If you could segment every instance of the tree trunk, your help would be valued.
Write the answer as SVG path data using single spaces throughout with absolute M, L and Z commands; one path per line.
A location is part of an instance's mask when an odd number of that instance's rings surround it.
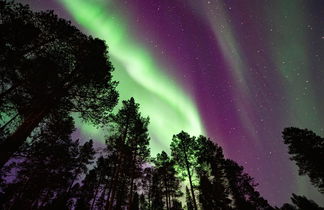
M 194 205 L 195 210 L 197 210 L 197 206 L 194 192 L 193 188 L 191 175 L 189 167 L 187 167 L 187 169 L 189 180 L 191 192 Z
M 45 106 L 38 110 L 36 109 L 29 113 L 29 115 L 25 118 L 23 122 L 16 130 L 13 134 L 8 137 L 5 141 L 1 143 L 0 148 L 0 167 L 1 169 L 4 165 L 16 151 L 18 151 L 19 147 L 24 143 L 27 138 L 34 129 L 49 112 L 51 110 L 52 106 L 53 105 L 49 104 Z
M 135 167 L 132 168 L 131 179 L 131 186 L 130 190 L 129 201 L 128 210 L 131 210 L 133 198 L 133 191 L 134 179 Z M 132 162 L 136 162 L 137 154 L 137 149 L 133 149 L 135 150 L 134 153 L 134 154 L 132 158 Z
M 186 151 L 184 148 L 185 161 L 188 175 L 189 179 L 190 187 L 191 192 L 194 205 L 194 209 L 197 210 L 197 208 L 198 210 L 196 201 L 195 197 L 192 183 L 192 179 L 191 176 L 189 163 Z
M 67 190 L 66 193 L 69 194 L 72 188 L 74 183 L 77 178 L 78 174 L 76 173 L 72 180 L 72 181 Z
M 109 201 L 111 194 L 114 182 L 116 170 L 117 170 L 117 162 L 115 162 L 114 165 L 112 174 L 110 183 L 109 190 L 107 196 L 107 204 L 105 205 L 109 205 Z
M 128 210 L 131 210 L 133 197 L 133 191 L 134 179 L 132 176 L 131 182 L 131 186 L 130 191 L 129 200 L 128 203 L 129 201 Z
M 5 128 L 14 120 L 19 116 L 18 112 L 14 117 L 11 118 L 8 122 L 3 125 L 0 129 L 1 132 L 4 131 Z
M 90 210 L 92 210 L 96 200 L 97 194 L 98 196 L 99 188 L 100 186 L 102 181 L 103 175 L 101 174 L 103 174 L 101 171 L 100 175 L 97 187 L 96 188 L 96 189 L 93 200 L 91 204 L 91 206 Z
M 116 192 L 116 187 L 118 183 L 119 179 L 118 180 L 119 176 L 119 172 L 121 167 L 121 164 L 122 160 L 119 161 L 118 162 L 116 172 L 113 177 L 115 177 L 112 181 L 113 183 L 112 184 L 111 195 L 107 201 L 106 208 L 104 209 L 108 210 L 112 210 L 113 206 L 113 204 Z M 119 160 L 119 158 L 117 159 Z
M 165 196 L 166 202 L 166 209 L 169 210 L 168 197 L 166 192 Z
M 165 190 L 166 204 L 167 210 L 169 210 L 170 209 L 168 195 L 168 190 L 167 183 L 165 175 L 164 176 L 164 180 Z
M 116 176 L 116 180 L 114 180 L 114 181 L 110 198 L 107 201 L 106 208 L 104 209 L 108 210 L 112 210 L 113 206 L 114 199 L 116 192 L 116 186 L 118 183 L 120 168 L 121 170 L 123 160 L 123 156 L 122 152 L 124 151 L 118 151 L 117 167 L 116 172 L 114 176 L 115 178 Z M 126 141 L 129 124 L 129 117 L 127 117 L 127 119 L 124 132 L 123 133 L 121 140 L 121 147 L 119 147 L 119 150 L 122 150 L 124 146 Z
M 148 199 L 149 209 L 151 210 L 151 202 L 152 204 L 151 199 L 151 192 L 150 188 L 151 190 L 151 185 L 149 185 L 148 194 Z
M 63 85 L 63 88 L 58 88 L 52 93 L 42 98 L 35 99 L 32 103 L 32 107 L 30 108 L 30 112 L 26 112 L 26 116 L 23 121 L 21 125 L 16 129 L 14 133 L 9 136 L 5 141 L 0 144 L 0 168 L 2 168 L 5 164 L 16 151 L 18 151 L 20 146 L 24 143 L 27 138 L 31 133 L 37 126 L 50 112 L 58 103 L 61 98 L 66 94 L 66 90 L 73 84 L 69 82 L 67 85 Z

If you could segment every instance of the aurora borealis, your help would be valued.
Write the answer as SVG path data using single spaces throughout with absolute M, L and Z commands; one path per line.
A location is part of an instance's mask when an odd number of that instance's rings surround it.
M 82 0 L 32 1 L 24 0 L 35 9 L 54 9 L 59 16 L 69 19 L 87 33 L 105 40 L 109 48 L 110 58 L 115 67 L 114 78 L 120 82 L 118 87 L 121 101 L 132 96 L 140 103 L 142 115 L 150 117 L 151 150 L 153 154 L 164 150 L 168 150 L 172 135 L 184 130 L 193 135 L 205 134 L 223 147 L 226 155 L 243 165 L 248 173 L 259 183 L 258 190 L 271 204 L 278 205 L 288 201 L 292 193 L 304 195 L 323 205 L 323 196 L 309 183 L 308 178 L 298 176 L 295 164 L 289 160 L 286 146 L 282 143 L 281 132 L 285 126 L 294 126 L 314 130 L 318 135 L 324 136 L 324 74 L 323 67 L 324 35 L 323 18 L 324 4 L 319 0 L 310 1 L 304 0 L 271 1 L 267 0 L 250 1 L 218 0 L 176 0 L 172 1 L 152 0 Z M 81 136 L 95 138 L 98 142 L 103 141 L 102 132 L 78 121 Z

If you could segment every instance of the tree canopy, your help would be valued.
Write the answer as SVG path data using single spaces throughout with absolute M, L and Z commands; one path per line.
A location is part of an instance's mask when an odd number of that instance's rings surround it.
M 118 110 L 113 110 L 118 101 L 117 84 L 112 77 L 113 67 L 109 60 L 107 47 L 104 41 L 82 33 L 69 22 L 56 16 L 53 11 L 39 12 L 32 12 L 28 6 L 12 2 L 0 1 L 0 127 L 0 209 L 9 210 L 31 209 L 40 210 L 74 209 L 79 210 L 164 210 L 266 210 L 279 209 L 271 206 L 256 189 L 257 183 L 237 162 L 226 157 L 216 140 L 203 136 L 192 136 L 184 130 L 172 137 L 169 154 L 163 151 L 152 157 L 150 151 L 149 117 L 142 115 L 139 103 L 132 97 L 121 102 Z M 307 174 L 313 183 L 323 192 L 324 140 L 308 129 L 286 128 L 283 132 L 284 143 L 288 145 L 292 160 L 296 161 L 300 174 Z M 76 130 L 73 115 L 103 130 L 105 142 L 97 142 L 103 147 L 97 147 L 94 141 L 72 135 Z M 313 201 L 305 197 L 292 194 L 292 204 L 284 204 L 280 209 L 285 210 L 318 210 L 323 209 Z

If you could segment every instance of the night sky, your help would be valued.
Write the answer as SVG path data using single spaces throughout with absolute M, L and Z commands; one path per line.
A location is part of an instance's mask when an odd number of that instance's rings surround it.
M 21 0 L 32 5 L 33 9 L 54 9 L 59 16 L 70 20 L 84 32 L 105 40 L 108 46 L 111 60 L 115 67 L 114 78 L 120 82 L 118 89 L 121 101 L 132 96 L 140 103 L 142 115 L 150 117 L 151 150 L 153 155 L 162 150 L 168 151 L 172 135 L 184 130 L 193 135 L 205 134 L 223 147 L 226 156 L 240 163 L 259 184 L 258 189 L 271 204 L 280 206 L 285 202 L 290 202 L 291 193 L 307 196 L 324 206 L 323 196 L 309 183 L 308 178 L 298 176 L 297 169 L 287 154 L 287 146 L 282 143 L 281 132 L 284 127 L 293 126 L 310 129 L 324 137 L 324 23 L 324 2 L 320 0 L 208 0 L 62 0 L 52 1 Z M 80 131 L 76 134 L 84 139 L 93 138 L 99 142 L 104 142 L 103 132 L 76 120 Z

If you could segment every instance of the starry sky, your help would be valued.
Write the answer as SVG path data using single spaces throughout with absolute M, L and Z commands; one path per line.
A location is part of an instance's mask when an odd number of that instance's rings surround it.
M 151 150 L 153 155 L 162 150 L 168 151 L 172 135 L 184 130 L 192 135 L 205 134 L 223 147 L 226 157 L 233 159 L 245 167 L 246 171 L 259 183 L 258 190 L 271 204 L 280 206 L 285 202 L 290 202 L 291 193 L 307 196 L 324 206 L 323 196 L 309 182 L 308 178 L 298 176 L 296 165 L 288 159 L 287 148 L 282 142 L 281 133 L 284 127 L 293 126 L 310 129 L 324 137 L 324 57 L 324 5 L 322 0 L 198 0 L 49 0 L 45 1 L 31 0 L 19 0 L 30 5 L 34 10 L 53 9 L 59 16 L 70 20 L 84 32 L 105 40 L 108 46 L 111 60 L 115 67 L 114 78 L 120 82 L 118 87 L 121 101 L 132 96 L 140 103 L 142 115 L 150 117 Z M 94 138 L 99 144 L 104 141 L 103 132 L 77 120 L 79 130 L 77 135 L 86 138 Z

